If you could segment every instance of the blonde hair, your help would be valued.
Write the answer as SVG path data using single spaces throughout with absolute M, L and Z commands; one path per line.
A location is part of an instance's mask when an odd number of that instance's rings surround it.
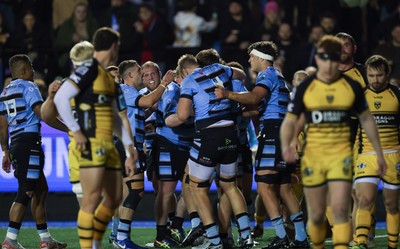
M 92 59 L 94 54 L 94 47 L 90 42 L 86 41 L 82 41 L 74 45 L 70 51 L 70 58 L 74 65 L 75 66 L 79 66 Z

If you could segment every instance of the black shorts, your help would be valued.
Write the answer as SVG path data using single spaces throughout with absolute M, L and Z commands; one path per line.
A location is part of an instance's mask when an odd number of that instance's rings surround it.
M 291 177 L 293 170 L 292 168 L 287 168 L 287 169 L 279 171 L 278 170 L 276 174 L 270 174 L 264 175 L 258 176 L 260 175 L 255 175 L 255 181 L 258 182 L 263 182 L 269 184 L 274 184 L 278 185 L 291 183 Z
M 157 134 L 153 142 L 152 159 L 152 164 L 154 168 L 154 171 L 158 179 L 162 181 L 177 181 L 182 179 L 184 172 L 189 156 L 189 148 L 184 148 L 180 146 L 174 144 L 165 138 Z
M 148 181 L 153 181 L 154 166 L 153 159 L 154 155 L 153 150 L 147 150 L 145 156 L 146 156 L 146 160 L 145 165 L 146 163 L 146 173 Z
M 256 155 L 256 159 L 255 166 L 256 170 L 285 170 L 288 166 L 283 159 L 281 154 L 280 135 L 280 127 L 282 120 L 272 120 L 270 121 L 264 121 L 264 126 L 260 136 L 258 138 L 258 149 Z
M 232 125 L 233 126 L 209 128 L 204 129 L 197 133 L 194 139 L 190 153 L 190 159 L 194 162 L 207 167 L 215 167 L 219 164 L 231 164 L 237 161 L 238 153 L 238 137 L 237 133 L 236 126 Z
M 253 173 L 252 156 L 252 150 L 251 152 L 248 142 L 247 144 L 243 144 L 239 146 L 238 165 L 238 176 L 244 175 L 242 174 L 244 173 L 248 173 L 252 174 Z
M 39 178 L 43 171 L 45 156 L 41 144 L 41 139 L 39 135 L 35 133 L 27 133 L 16 136 L 18 137 L 12 139 L 10 147 L 10 157 L 13 167 L 15 167 L 14 175 L 18 180 L 19 184 L 24 183 L 28 181 L 36 182 Z

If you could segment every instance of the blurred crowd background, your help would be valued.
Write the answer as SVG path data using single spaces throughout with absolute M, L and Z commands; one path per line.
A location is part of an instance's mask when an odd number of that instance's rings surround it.
M 391 82 L 400 83 L 400 0 L 394 0 L 0 0 L 0 80 L 3 82 L 9 79 L 8 58 L 17 53 L 27 53 L 33 62 L 37 80 L 42 82 L 45 86 L 58 77 L 66 77 L 70 72 L 69 50 L 76 43 L 83 40 L 91 41 L 92 35 L 98 27 L 107 26 L 119 31 L 121 35 L 119 60 L 134 59 L 141 63 L 151 60 L 159 64 L 162 71 L 175 68 L 177 60 L 183 53 L 196 53 L 202 49 L 212 47 L 218 50 L 225 61 L 237 61 L 248 68 L 247 46 L 254 42 L 262 40 L 273 40 L 280 50 L 276 65 L 289 81 L 296 70 L 316 65 L 313 58 L 316 43 L 324 34 L 349 33 L 354 37 L 357 47 L 354 60 L 361 63 L 372 54 L 381 54 L 390 61 L 392 67 Z

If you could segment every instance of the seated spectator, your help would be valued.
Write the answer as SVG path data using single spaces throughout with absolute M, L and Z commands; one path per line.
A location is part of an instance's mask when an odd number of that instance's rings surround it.
M 63 23 L 60 27 L 58 31 L 56 36 L 56 40 L 54 46 L 57 49 L 59 57 L 58 64 L 60 71 L 61 76 L 67 76 L 70 72 L 71 64 L 70 66 L 69 53 L 70 49 L 77 43 L 81 41 L 90 41 L 94 33 L 98 27 L 96 20 L 92 16 L 88 14 L 88 8 L 87 4 L 83 3 L 78 3 L 75 7 L 72 16 Z

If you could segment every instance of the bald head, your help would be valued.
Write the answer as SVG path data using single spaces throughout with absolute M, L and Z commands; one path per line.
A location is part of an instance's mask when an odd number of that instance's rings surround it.
M 299 85 L 303 80 L 309 76 L 309 75 L 306 71 L 302 70 L 300 70 L 296 72 L 295 73 L 293 77 L 292 83 L 295 87 Z
M 33 69 L 32 64 L 28 56 L 24 54 L 19 54 L 12 56 L 9 60 L 9 67 L 11 72 L 12 78 L 16 78 L 33 81 L 33 74 L 34 70 Z

